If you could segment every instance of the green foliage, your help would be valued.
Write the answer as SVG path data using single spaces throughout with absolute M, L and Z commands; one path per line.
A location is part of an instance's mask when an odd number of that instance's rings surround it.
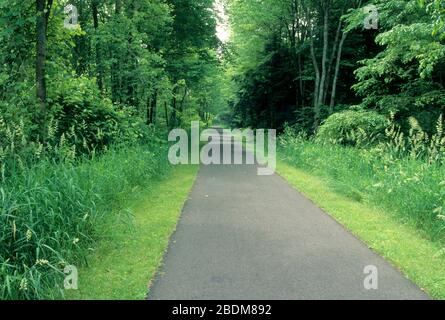
M 354 200 L 371 204 L 393 214 L 402 221 L 413 225 L 423 232 L 426 237 L 441 244 L 445 243 L 445 223 L 443 219 L 445 204 L 445 183 L 443 173 L 443 164 L 445 157 L 444 138 L 438 139 L 443 133 L 438 132 L 436 138 L 430 139 L 427 144 L 420 132 L 417 124 L 412 119 L 412 131 L 408 137 L 394 134 L 389 127 L 387 134 L 387 141 L 379 143 L 371 148 L 361 149 L 331 144 L 321 144 L 305 137 L 288 128 L 279 140 L 279 152 L 287 162 L 321 177 L 327 178 L 328 184 L 336 191 Z M 434 145 L 430 150 L 434 150 L 427 156 L 426 149 Z
M 443 238 L 443 224 L 435 218 L 444 216 L 442 178 L 445 141 L 443 130 L 445 62 L 444 0 L 311 1 L 307 0 L 223 0 L 230 15 L 232 42 L 220 44 L 215 33 L 218 19 L 214 0 L 72 0 L 79 13 L 79 27 L 72 29 L 65 28 L 63 8 L 68 1 L 55 1 L 47 11 L 48 28 L 37 27 L 36 0 L 1 0 L 0 5 L 0 195 L 0 298 L 37 298 L 59 296 L 61 267 L 67 263 L 78 263 L 85 258 L 85 251 L 94 245 L 100 220 L 119 198 L 164 170 L 161 161 L 166 147 L 158 133 L 165 129 L 189 125 L 189 121 L 200 120 L 205 126 L 222 119 L 234 126 L 285 129 L 281 144 L 290 160 L 312 170 L 327 173 L 339 188 L 355 199 L 381 204 L 414 222 L 432 238 Z M 379 31 L 363 30 L 364 12 L 358 5 L 375 4 L 379 12 Z M 43 43 L 47 54 L 39 70 L 36 46 L 42 48 Z M 313 140 L 292 132 L 284 123 L 315 136 Z M 361 108 L 353 111 L 349 106 L 358 104 Z M 45 94 L 35 94 L 45 86 Z
M 358 146 L 372 144 L 379 141 L 383 136 L 389 122 L 387 118 L 373 111 L 359 111 L 349 110 L 331 115 L 320 127 L 315 138 L 318 142 Z
M 142 189 L 125 199 L 125 204 L 132 212 L 132 224 L 124 223 L 119 215 L 109 216 L 103 226 L 106 236 L 101 241 L 97 249 L 89 256 L 88 265 L 79 269 L 79 289 L 67 291 L 65 297 L 70 300 L 145 300 L 148 294 L 147 281 L 153 279 L 161 264 L 171 236 L 175 229 L 184 204 L 194 183 L 199 166 L 189 166 L 173 166 L 167 176 L 161 180 L 153 182 L 147 189 Z
M 31 299 L 60 298 L 63 293 L 63 268 L 67 265 L 85 265 L 87 254 L 97 240 L 104 236 L 98 232 L 103 224 L 102 219 L 110 219 L 112 214 L 121 214 L 121 219 L 125 219 L 125 213 L 115 209 L 129 193 L 133 193 L 136 187 L 146 187 L 156 177 L 166 171 L 166 144 L 153 143 L 149 145 L 120 148 L 109 152 L 99 159 L 87 160 L 78 165 L 66 162 L 58 164 L 46 160 L 33 167 L 28 168 L 4 181 L 0 184 L 0 299 Z
M 363 107 L 375 109 L 387 115 L 394 113 L 399 124 L 407 123 L 407 119 L 412 116 L 417 118 L 427 133 L 432 134 L 435 128 L 435 121 L 444 112 L 443 67 L 443 59 L 445 55 L 445 46 L 442 36 L 436 35 L 432 32 L 437 21 L 430 13 L 430 10 L 426 10 L 420 6 L 418 0 L 407 0 L 403 1 L 377 1 L 377 5 L 383 25 L 384 31 L 376 36 L 375 41 L 383 50 L 371 58 L 361 61 L 362 66 L 355 71 L 358 82 L 352 86 L 359 96 L 363 97 Z
M 296 125 L 308 132 L 314 133 L 320 122 L 336 110 L 336 105 L 353 104 L 357 102 L 350 89 L 354 79 L 349 76 L 356 67 L 356 61 L 367 56 L 365 49 L 366 39 L 364 34 L 350 31 L 341 17 L 350 8 L 358 6 L 361 1 L 305 1 L 268 0 L 259 2 L 253 0 L 243 1 L 231 0 L 228 4 L 233 34 L 229 49 L 231 56 L 231 66 L 230 73 L 234 83 L 232 105 L 233 116 L 236 121 L 234 125 L 242 126 L 283 128 L 285 123 Z M 324 11 L 327 15 L 325 24 Z
M 127 109 L 120 115 L 138 115 L 145 123 L 175 126 L 184 124 L 177 114 L 192 113 L 184 109 L 194 109 L 199 115 L 208 117 L 209 113 L 216 112 L 226 104 L 220 97 L 220 85 L 217 80 L 221 77 L 220 60 L 216 53 L 219 46 L 215 33 L 216 19 L 212 0 L 189 1 L 175 0 L 170 1 L 156 0 L 107 1 L 103 0 L 85 1 L 75 0 L 71 3 L 77 7 L 79 15 L 79 28 L 69 29 L 64 27 L 65 15 L 63 11 L 66 1 L 55 1 L 48 13 L 46 75 L 48 112 L 40 112 L 35 98 L 36 24 L 35 0 L 27 0 L 19 4 L 12 0 L 4 0 L 0 6 L 0 108 L 5 119 L 11 117 L 13 121 L 23 118 L 27 127 L 33 126 L 31 140 L 38 140 L 37 134 L 42 136 L 41 129 L 53 114 L 64 132 L 91 122 L 92 126 L 85 133 L 87 142 L 91 139 L 96 145 L 107 144 L 110 139 L 107 135 L 119 121 L 129 122 L 135 119 L 116 118 L 109 106 L 111 100 L 117 110 Z M 93 137 L 99 129 L 103 129 L 105 142 Z M 83 93 L 76 93 L 72 91 L 77 84 Z M 88 111 L 77 114 L 78 109 L 85 106 Z M 77 119 L 67 119 L 76 113 Z M 84 114 L 97 112 L 94 116 Z
M 56 133 L 54 138 L 59 139 L 62 134 L 70 133 L 71 143 L 75 144 L 78 149 L 83 147 L 88 150 L 96 148 L 101 148 L 105 145 L 109 145 L 114 139 L 120 120 L 116 111 L 112 103 L 109 99 L 101 97 L 96 85 L 94 81 L 83 78 L 76 79 L 74 78 L 61 83 L 54 94 L 54 98 L 51 98 L 51 112 L 54 119 L 57 123 Z
M 79 25 L 72 29 L 64 27 L 64 7 L 68 1 L 2 0 L 0 4 L 0 268 L 0 299 L 31 299 L 60 297 L 64 265 L 85 263 L 87 251 L 93 249 L 102 235 L 98 233 L 103 219 L 107 219 L 117 204 L 137 187 L 147 186 L 166 170 L 166 129 L 195 119 L 210 123 L 213 116 L 226 102 L 220 96 L 222 71 L 217 50 L 219 46 L 215 33 L 216 19 L 212 0 L 187 1 L 179 0 L 114 0 L 70 1 L 78 10 Z M 47 5 L 44 16 L 36 11 L 36 3 Z M 46 94 L 36 96 L 36 87 L 44 90 Z M 44 19 L 47 28 L 37 28 L 37 20 L 41 27 Z M 44 50 L 43 67 L 38 68 Z M 38 56 L 36 47 L 44 48 Z
M 444 124 L 442 116 L 440 116 L 436 123 L 436 132 L 431 136 L 423 130 L 418 121 L 413 116 L 408 119 L 409 127 L 408 134 L 404 134 L 404 132 L 397 124 L 393 124 L 385 130 L 386 138 L 387 136 L 386 142 L 380 144 L 376 151 L 383 152 L 393 158 L 402 158 L 421 159 L 425 160 L 429 163 L 444 164 L 445 146 Z
M 311 199 L 315 204 L 322 208 L 331 216 L 374 251 L 390 262 L 419 287 L 423 289 L 431 298 L 440 300 L 445 298 L 445 285 L 442 281 L 445 267 L 445 255 L 440 243 L 430 241 L 422 231 L 394 217 L 391 211 L 384 208 L 377 208 L 368 202 L 361 202 L 348 198 L 337 186 L 334 179 L 330 178 L 329 172 L 317 172 L 317 175 L 304 169 L 298 168 L 280 160 L 278 167 L 279 174 L 284 178 L 294 187 Z
M 442 0 L 418 0 L 420 5 L 427 8 L 425 9 L 431 14 L 434 19 L 434 27 L 432 33 L 433 35 L 440 34 L 443 38 L 443 33 L 445 29 L 445 22 L 444 18 L 445 10 L 445 2 Z
M 81 153 L 87 153 L 93 150 L 100 151 L 107 146 L 118 143 L 134 143 L 140 140 L 148 130 L 144 125 L 144 121 L 128 108 L 113 105 L 110 99 L 102 97 L 94 81 L 86 78 L 74 78 L 61 83 L 51 99 L 51 113 L 57 128 L 53 138 L 59 140 L 62 135 L 65 135 L 68 143 L 75 146 L 77 151 Z
M 229 71 L 234 83 L 232 105 L 232 113 L 236 125 L 257 127 L 264 126 L 281 129 L 286 122 L 298 127 L 309 133 L 316 133 L 316 129 L 322 121 L 337 111 L 350 108 L 335 108 L 342 105 L 359 105 L 366 110 L 373 110 L 387 117 L 395 113 L 394 118 L 406 133 L 409 129 L 407 125 L 409 117 L 415 117 L 427 134 L 433 134 L 437 118 L 444 113 L 445 94 L 444 87 L 445 48 L 443 28 L 444 0 L 416 0 L 336 1 L 234 1 L 229 1 L 233 35 L 229 49 L 231 67 Z M 363 27 L 368 14 L 364 8 L 371 4 L 378 9 L 378 30 L 368 30 Z M 337 79 L 336 86 L 331 85 L 332 79 Z M 338 79 L 335 73 L 338 60 Z M 325 25 L 324 12 L 328 14 Z M 301 24 L 302 20 L 311 22 Z

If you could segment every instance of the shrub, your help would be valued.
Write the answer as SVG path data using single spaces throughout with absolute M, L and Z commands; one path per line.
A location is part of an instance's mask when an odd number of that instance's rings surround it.
M 112 104 L 108 99 L 102 97 L 94 82 L 84 78 L 73 78 L 68 81 L 61 82 L 50 98 L 49 114 L 43 133 L 35 121 L 23 115 L 10 118 L 10 113 L 12 109 L 8 106 L 5 113 L 0 115 L 0 181 L 45 159 L 53 161 L 73 161 L 83 156 L 93 156 L 106 150 L 109 146 L 122 145 L 132 145 L 140 143 L 149 143 L 160 140 L 152 127 L 146 125 L 143 119 L 136 114 L 135 108 Z
M 113 105 L 109 99 L 102 96 L 94 81 L 90 79 L 79 77 L 81 78 L 72 78 L 60 84 L 51 99 L 51 109 L 55 127 L 55 134 L 54 138 L 59 141 L 63 134 L 68 143 L 76 146 L 77 152 L 83 153 L 87 153 L 93 150 L 99 151 L 112 144 L 126 142 L 134 142 L 146 136 L 145 131 L 146 127 L 143 120 L 132 112 L 132 108 Z
M 349 110 L 331 115 L 320 127 L 316 135 L 317 142 L 326 143 L 345 145 L 350 145 L 354 146 L 359 145 L 367 145 L 372 144 L 378 141 L 384 136 L 385 130 L 388 126 L 389 122 L 386 117 L 373 111 L 367 111 L 361 110 L 357 111 L 353 110 Z

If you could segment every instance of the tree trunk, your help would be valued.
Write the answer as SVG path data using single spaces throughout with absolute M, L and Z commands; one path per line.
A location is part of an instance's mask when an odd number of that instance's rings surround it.
M 36 0 L 37 21 L 36 22 L 36 63 L 35 67 L 36 85 L 36 94 L 38 102 L 40 106 L 40 116 L 39 124 L 41 135 L 43 142 L 46 138 L 45 127 L 47 115 L 47 98 L 46 75 L 47 44 L 47 33 L 49 17 L 50 16 L 53 0 Z
M 151 99 L 149 98 L 147 98 L 146 109 L 146 124 L 149 125 L 151 124 L 151 120 L 152 116 L 151 117 L 152 111 L 151 107 L 152 109 Z
M 329 16 L 328 11 L 329 11 L 327 6 L 325 9 L 324 16 L 323 37 L 323 48 L 322 59 L 321 76 L 320 80 L 319 89 L 318 106 L 320 107 L 324 102 L 323 98 L 324 98 L 326 75 L 327 54 L 328 48 L 328 38 L 329 34 L 328 33 L 329 29 L 328 20 Z
M 157 100 L 158 95 L 157 94 L 157 90 L 155 96 L 155 97 L 152 109 L 152 124 L 156 124 L 157 120 L 157 102 L 158 98 Z
M 170 124 L 171 126 L 175 126 L 176 124 L 176 115 L 177 111 L 176 109 L 177 101 L 176 97 L 173 97 L 172 113 L 171 114 Z
M 122 1 L 120 0 L 116 0 L 115 5 L 115 12 L 117 15 L 121 13 L 122 7 Z
M 340 16 L 334 42 L 331 54 L 329 61 L 327 75 L 325 83 L 323 101 L 327 101 L 326 99 L 327 97 L 329 86 L 331 82 L 332 76 L 332 68 L 334 64 L 335 59 L 340 40 L 341 29 L 342 23 L 341 17 Z
M 185 87 L 183 96 L 182 97 L 180 104 L 180 109 L 178 109 L 182 112 L 184 109 L 184 105 L 185 99 L 187 95 L 188 92 L 187 87 Z
M 98 5 L 97 0 L 93 0 L 92 4 L 93 26 L 95 30 L 96 36 L 96 66 L 97 80 L 98 86 L 101 92 L 105 91 L 104 90 L 103 80 L 102 65 L 100 51 L 100 47 L 97 33 L 99 25 L 98 12 Z
M 152 96 L 149 100 L 147 112 L 147 124 L 151 124 L 155 123 L 156 110 L 157 104 L 157 91 L 156 89 Z
M 297 52 L 297 41 L 300 46 L 304 41 L 304 37 L 302 27 L 299 16 L 300 16 L 300 1 L 294 0 L 292 5 L 293 23 L 293 35 L 294 41 L 293 45 L 294 45 L 293 51 L 295 51 L 297 67 L 298 77 L 298 84 L 296 87 L 296 105 L 304 108 L 304 100 L 303 77 L 302 56 L 300 51 Z
M 338 78 L 341 60 L 341 58 L 343 46 L 347 36 L 347 32 L 343 33 L 342 37 L 340 41 L 339 48 L 338 48 L 336 64 L 334 76 L 332 87 L 331 95 L 330 104 L 329 110 L 332 115 L 335 103 L 337 84 Z
M 305 88 L 306 86 L 304 81 L 303 80 L 303 66 L 304 62 L 302 60 L 302 56 L 300 52 L 299 57 L 299 64 L 300 82 L 300 88 L 301 96 L 300 94 L 301 102 L 301 106 L 304 107 L 305 105 L 306 98 L 305 93 Z
M 49 13 L 48 8 L 49 10 L 52 3 L 52 1 L 40 0 L 36 0 L 37 17 L 36 30 L 37 39 L 36 56 L 36 93 L 38 101 L 40 105 L 41 113 L 44 119 L 46 116 L 46 98 L 47 94 L 46 81 L 45 77 L 46 75 L 46 68 L 45 68 L 47 52 L 47 25 Z
M 319 126 L 318 125 L 318 119 L 320 115 L 319 105 L 318 100 L 319 94 L 320 76 L 320 72 L 318 64 L 315 53 L 313 36 L 312 35 L 311 44 L 311 55 L 315 73 L 314 93 L 313 96 L 314 118 L 314 129 Z
M 120 103 L 123 101 L 122 96 L 122 76 L 120 73 L 120 62 L 121 58 L 118 53 L 116 57 L 116 53 L 112 53 L 112 57 L 114 61 L 113 61 L 111 69 L 111 84 L 112 98 L 113 102 Z M 121 0 L 115 0 L 115 16 L 120 16 L 122 8 L 122 4 Z
M 165 117 L 167 129 L 169 127 L 168 112 L 167 103 L 165 100 L 164 105 Z

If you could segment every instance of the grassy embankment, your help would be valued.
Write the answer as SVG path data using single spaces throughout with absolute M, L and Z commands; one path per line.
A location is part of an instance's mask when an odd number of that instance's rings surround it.
M 0 188 L 1 211 L 0 216 L 0 299 L 62 299 L 64 292 L 64 267 L 73 265 L 80 269 L 80 297 L 117 298 L 142 297 L 142 291 L 160 260 L 169 235 L 174 228 L 179 212 L 196 173 L 195 167 L 171 168 L 166 157 L 167 145 L 163 143 L 149 145 L 125 146 L 111 149 L 101 156 L 82 160 L 56 162 L 52 160 L 43 160 L 30 167 L 22 166 L 19 156 L 14 162 L 18 165 L 2 178 Z M 134 269 L 134 279 L 131 283 L 126 276 Z
M 421 161 L 409 159 L 390 159 L 361 149 L 322 145 L 309 141 L 300 141 L 295 144 L 281 144 L 278 149 L 278 173 L 290 183 L 366 243 L 371 248 L 380 254 L 402 271 L 405 275 L 420 286 L 432 297 L 438 299 L 445 299 L 445 271 L 444 238 L 445 225 L 441 211 L 444 204 L 445 187 L 444 182 L 445 176 L 443 168 L 439 165 L 432 164 L 428 165 Z
M 179 166 L 171 169 L 164 179 L 156 182 L 147 190 L 142 190 L 125 203 L 132 213 L 132 224 L 127 224 L 115 219 L 104 226 L 108 236 L 90 256 L 90 262 L 88 266 L 79 270 L 79 290 L 68 293 L 68 299 L 143 299 L 147 296 L 149 284 L 161 262 L 169 241 L 170 236 L 175 229 L 181 210 L 196 177 L 198 166 Z

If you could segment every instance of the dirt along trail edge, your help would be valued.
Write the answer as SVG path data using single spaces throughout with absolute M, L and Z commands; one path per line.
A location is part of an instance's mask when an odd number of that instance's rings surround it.
M 286 299 L 429 299 L 425 293 L 328 215 L 299 193 L 278 175 L 258 176 L 256 165 L 202 165 L 197 179 L 184 209 L 176 231 L 172 238 L 162 266 L 153 282 L 148 297 L 153 300 L 176 299 L 186 300 L 203 299 L 240 300 Z M 377 276 L 370 287 L 368 283 L 370 272 Z M 225 136 L 222 143 L 233 143 Z

